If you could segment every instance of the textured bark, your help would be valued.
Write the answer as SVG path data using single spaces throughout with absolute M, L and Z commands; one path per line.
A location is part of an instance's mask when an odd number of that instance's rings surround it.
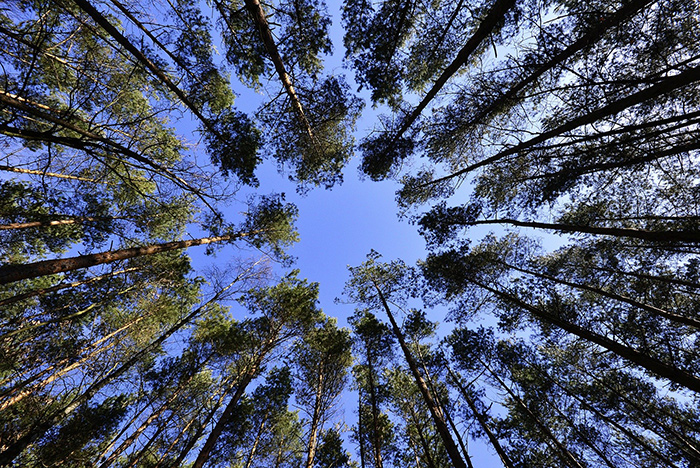
M 6 284 L 26 279 L 55 274 L 133 258 L 175 250 L 185 249 L 194 246 L 230 241 L 251 235 L 253 233 L 239 233 L 230 235 L 171 242 L 160 244 L 154 244 L 149 246 L 137 247 L 84 255 L 62 259 L 46 260 L 27 264 L 7 265 L 0 267 L 0 284 Z
M 306 116 L 299 98 L 295 90 L 276 45 L 265 14 L 259 1 L 257 0 L 245 0 L 245 5 L 248 11 L 251 15 L 257 27 L 266 50 L 270 58 L 273 63 L 278 76 L 291 103 L 300 125 L 312 143 L 316 141 L 312 128 Z

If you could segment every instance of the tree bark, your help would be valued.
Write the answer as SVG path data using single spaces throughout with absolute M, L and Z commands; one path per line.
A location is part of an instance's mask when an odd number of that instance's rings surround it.
M 273 37 L 265 14 L 259 1 L 257 0 L 245 0 L 245 5 L 259 31 L 261 39 L 270 58 L 273 63 L 278 76 L 284 88 L 301 127 L 308 137 L 311 142 L 315 144 L 316 140 L 313 130 L 307 118 L 300 100 L 288 74 Z
M 553 223 L 546 223 L 531 221 L 522 221 L 515 219 L 503 218 L 505 219 L 492 219 L 472 221 L 464 224 L 470 226 L 482 225 L 503 224 L 540 229 L 552 230 L 569 233 L 581 233 L 619 237 L 626 237 L 639 239 L 652 242 L 667 243 L 672 242 L 695 243 L 700 243 L 700 231 L 681 230 L 679 231 L 651 231 L 638 229 L 576 225 Z
M 492 293 L 503 300 L 511 303 L 529 312 L 535 317 L 554 325 L 584 340 L 600 346 L 650 372 L 695 392 L 700 393 L 700 378 L 645 354 L 565 320 L 550 314 L 529 304 L 514 296 L 495 289 L 474 279 L 468 279 L 474 284 Z
M 628 108 L 658 97 L 689 85 L 700 80 L 700 67 L 692 67 L 676 75 L 671 76 L 656 84 L 603 106 L 584 115 L 576 117 L 561 125 L 551 130 L 546 131 L 528 140 L 501 151 L 496 154 L 455 172 L 423 184 L 424 186 L 437 184 L 444 181 L 467 174 L 481 167 L 492 164 L 506 157 L 529 149 L 538 144 L 584 125 L 590 124 L 598 120 L 620 112 Z
M 447 451 L 453 465 L 457 468 L 468 468 L 461 456 L 457 447 L 452 438 L 439 405 L 437 405 L 420 373 L 417 365 L 394 318 L 390 308 L 382 292 L 376 283 L 373 283 L 377 292 L 382 305 L 391 323 L 395 335 L 403 352 L 408 365 L 419 389 L 429 409 L 437 430 Z
M 255 233 L 237 233 L 237 234 L 180 241 L 176 241 L 148 246 L 130 248 L 91 254 L 61 259 L 39 261 L 27 264 L 7 265 L 0 267 L 0 285 L 37 277 L 55 274 L 133 258 L 175 250 L 185 249 L 194 246 L 230 241 L 249 236 Z

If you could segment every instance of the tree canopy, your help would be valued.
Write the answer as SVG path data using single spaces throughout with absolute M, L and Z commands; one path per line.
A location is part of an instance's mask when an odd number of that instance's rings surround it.
M 314 468 L 465 467 L 700 467 L 700 175 L 700 3 L 688 0 L 458 0 L 346 0 L 339 6 L 316 0 L 9 0 L 0 11 L 0 467 L 297 467 Z M 305 216 L 293 201 L 340 186 L 356 153 L 363 184 L 396 184 L 396 216 L 413 224 L 427 245 L 416 264 L 370 250 L 365 260 L 349 266 L 342 301 L 356 308 L 349 317 L 318 301 L 324 278 L 305 279 L 291 252 Z M 290 182 L 294 196 L 265 181 L 271 165 Z M 360 116 L 373 129 L 355 129 Z M 315 259 L 331 257 L 318 246 Z M 344 66 L 326 66 L 342 55 Z

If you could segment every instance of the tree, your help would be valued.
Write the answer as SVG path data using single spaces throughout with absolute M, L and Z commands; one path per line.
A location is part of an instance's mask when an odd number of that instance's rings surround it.
M 417 363 L 408 346 L 405 338 L 397 323 L 388 301 L 395 303 L 404 299 L 410 294 L 409 285 L 411 281 L 412 272 L 400 261 L 384 264 L 378 262 L 379 254 L 373 252 L 368 255 L 368 260 L 358 267 L 350 268 L 351 278 L 346 285 L 345 291 L 350 299 L 367 306 L 379 308 L 384 311 L 390 321 L 392 330 L 400 346 L 407 364 L 418 388 L 431 414 L 434 423 L 453 465 L 459 467 L 467 467 L 454 441 L 447 425 L 443 410 L 437 402 L 435 397 L 428 387 L 424 377 L 420 372 Z
M 359 448 L 362 466 L 384 467 L 384 462 L 392 453 L 394 437 L 392 432 L 393 426 L 384 410 L 388 397 L 386 384 L 383 373 L 393 355 L 392 349 L 395 339 L 386 325 L 378 320 L 375 315 L 366 310 L 358 310 L 350 322 L 353 328 L 353 342 L 358 363 L 353 368 L 354 384 L 358 392 L 358 421 L 355 438 Z
M 331 415 L 334 404 L 345 387 L 347 371 L 352 361 L 349 330 L 337 328 L 335 319 L 326 318 L 320 325 L 308 332 L 294 348 L 296 400 L 308 417 L 308 439 L 305 464 L 306 468 L 315 467 L 315 459 L 319 444 L 319 438 L 325 424 Z

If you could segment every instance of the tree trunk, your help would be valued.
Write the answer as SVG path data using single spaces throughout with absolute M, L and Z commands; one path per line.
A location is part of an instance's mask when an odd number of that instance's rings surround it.
M 479 424 L 487 436 L 492 446 L 498 455 L 505 468 L 515 468 L 515 467 L 497 438 L 493 432 L 489 427 L 485 418 L 479 411 L 474 400 L 470 396 L 467 389 L 462 384 L 459 378 L 446 363 L 446 367 L 450 376 L 464 398 Z
M 556 447 L 560 453 L 560 457 L 563 463 L 573 468 L 583 468 L 577 459 L 556 437 L 549 428 L 522 400 L 487 364 L 481 361 L 482 365 L 490 372 L 492 376 L 511 398 L 531 419 L 541 431 Z
M 229 235 L 171 242 L 140 247 L 136 247 L 98 253 L 84 255 L 62 259 L 47 260 L 24 264 L 13 264 L 0 267 L 0 285 L 27 279 L 70 271 L 123 260 L 175 250 L 185 249 L 194 246 L 235 240 L 249 235 L 252 233 L 239 233 Z
M 67 283 L 62 283 L 51 287 L 34 290 L 4 299 L 0 300 L 0 307 L 8 305 L 27 299 L 34 297 L 41 296 L 64 289 L 91 284 L 95 282 L 121 274 L 140 270 L 140 267 L 134 267 L 112 272 L 97 276 L 84 280 Z
M 680 324 L 686 325 L 700 329 L 700 321 L 692 318 L 683 316 L 652 306 L 637 301 L 628 297 L 612 293 L 595 287 L 571 282 L 538 272 L 521 268 L 501 261 L 496 262 L 517 271 L 578 289 L 595 293 L 599 295 L 625 303 Z
M 485 107 L 476 111 L 464 126 L 468 127 L 476 124 L 513 100 L 520 92 L 533 83 L 546 72 L 563 63 L 577 53 L 601 39 L 605 32 L 612 28 L 617 26 L 638 12 L 653 0 L 635 0 L 628 3 L 613 14 L 608 16 L 604 21 L 599 22 L 592 28 L 573 43 L 557 54 L 523 79 L 515 84 L 497 99 L 487 103 Z
M 189 323 L 195 318 L 211 303 L 219 299 L 223 293 L 239 280 L 237 279 L 220 291 L 206 303 L 196 309 L 169 329 L 158 338 L 136 353 L 117 368 L 101 379 L 89 386 L 85 392 L 74 398 L 67 404 L 51 412 L 45 416 L 43 421 L 38 422 L 26 433 L 13 443 L 7 446 L 0 454 L 0 466 L 8 465 L 25 449 L 36 440 L 42 436 L 81 405 L 88 402 L 91 398 L 111 382 L 120 377 L 133 367 L 138 361 L 161 344 L 173 334 Z
M 650 372 L 695 392 L 700 393 L 700 378 L 629 347 L 597 334 L 577 325 L 543 311 L 511 295 L 495 289 L 483 283 L 470 279 L 472 283 L 492 293 L 498 297 L 519 307 L 529 312 L 534 316 L 544 321 L 554 325 L 584 340 L 595 344 L 645 369 Z
M 312 143 L 316 143 L 315 135 L 303 109 L 301 102 L 294 88 L 289 75 L 286 70 L 284 63 L 280 55 L 276 45 L 265 14 L 259 0 L 245 0 L 245 5 L 259 31 L 261 39 L 268 54 L 275 67 L 278 76 L 290 100 L 293 109 L 298 119 L 300 126 Z M 215 3 L 220 7 L 218 1 Z
M 242 378 L 236 385 L 236 390 L 218 420 L 201 449 L 192 467 L 193 468 L 202 468 L 208 459 L 218 439 L 237 408 L 239 400 L 243 395 L 247 386 L 255 377 L 266 356 L 272 349 L 279 333 L 275 332 L 272 336 L 268 338 L 262 347 L 252 366 L 246 371 Z
M 505 13 L 514 6 L 517 0 L 496 0 L 486 16 L 481 22 L 478 28 L 459 52 L 455 58 L 445 69 L 433 84 L 431 88 L 424 96 L 408 117 L 402 120 L 401 127 L 392 137 L 389 147 L 393 146 L 396 142 L 412 125 L 447 82 L 469 59 L 471 55 L 478 47 L 491 33 L 499 21 L 503 20 Z
M 28 174 L 39 175 L 43 177 L 50 177 L 68 179 L 100 184 L 110 184 L 103 182 L 88 178 L 70 175 L 44 171 L 19 168 L 4 165 L 0 165 L 0 171 L 17 172 L 15 173 Z
M 688 230 L 676 231 L 650 231 L 637 229 L 625 228 L 604 227 L 581 225 L 574 225 L 554 223 L 546 223 L 531 221 L 522 221 L 515 219 L 503 218 L 505 219 L 493 219 L 472 221 L 465 224 L 470 226 L 481 225 L 504 224 L 516 226 L 559 231 L 569 233 L 581 233 L 610 236 L 634 238 L 652 242 L 666 243 L 673 242 L 693 243 L 694 244 L 700 243 L 700 231 L 692 231 Z
M 582 116 L 576 117 L 561 125 L 551 130 L 546 131 L 528 140 L 501 151 L 494 155 L 455 172 L 423 184 L 432 185 L 457 177 L 464 175 L 486 165 L 492 164 L 508 156 L 520 153 L 548 140 L 584 125 L 590 124 L 598 120 L 620 112 L 628 108 L 645 102 L 689 85 L 700 80 L 700 67 L 692 67 L 676 75 L 671 76 L 656 84 L 601 107 Z
M 408 365 L 425 402 L 429 409 L 437 430 L 450 457 L 452 464 L 457 468 L 468 468 L 461 456 L 457 447 L 452 438 L 441 410 L 435 401 L 418 369 L 417 365 L 394 318 L 389 306 L 383 294 L 377 284 L 373 283 L 377 292 L 383 307 L 391 323 L 395 335 L 403 352 Z

